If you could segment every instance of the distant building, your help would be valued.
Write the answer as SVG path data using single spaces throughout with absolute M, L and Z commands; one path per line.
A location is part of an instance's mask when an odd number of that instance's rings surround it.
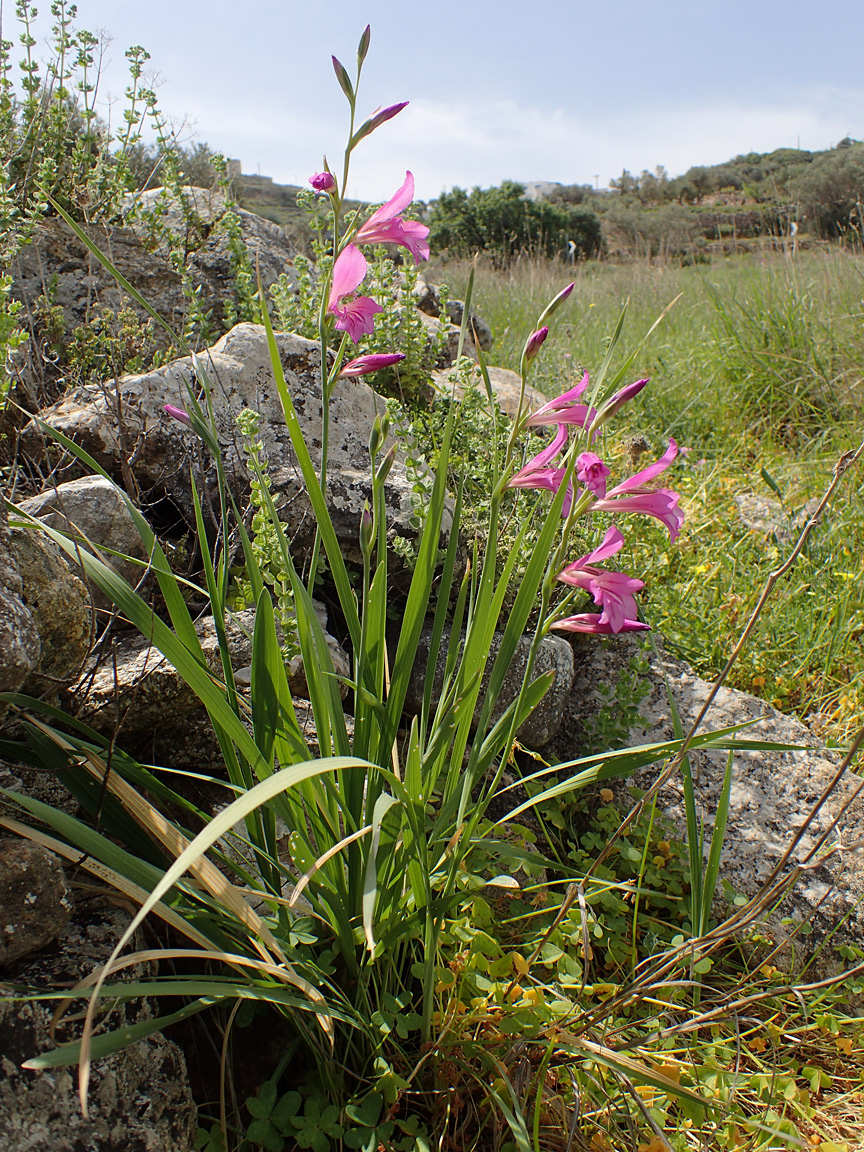
M 560 182 L 544 181 L 519 181 L 524 184 L 525 189 L 524 198 L 533 201 L 547 198 L 554 191 L 562 186 Z

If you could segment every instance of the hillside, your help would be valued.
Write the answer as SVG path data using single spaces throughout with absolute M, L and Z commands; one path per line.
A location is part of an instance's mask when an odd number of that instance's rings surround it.
M 611 259 L 650 255 L 696 261 L 715 255 L 744 251 L 767 238 L 796 238 L 800 244 L 822 239 L 860 245 L 864 236 L 864 143 L 846 137 L 833 148 L 816 152 L 787 148 L 742 154 L 714 166 L 694 165 L 681 175 L 670 176 L 663 167 L 635 174 L 626 169 L 603 191 L 587 185 L 543 183 L 524 196 L 525 185 L 506 182 L 498 189 L 465 191 L 455 188 L 426 207 L 437 251 L 465 252 L 485 248 L 496 252 L 495 228 L 501 223 L 507 234 L 506 259 L 525 249 L 567 253 L 566 237 L 578 236 L 577 258 L 601 251 Z M 266 176 L 235 176 L 234 189 L 240 204 L 281 225 L 299 243 L 305 245 L 310 237 L 306 220 L 296 203 L 298 186 L 278 184 Z M 512 219 L 512 199 L 519 200 L 525 228 L 524 239 Z M 584 243 L 580 240 L 592 216 L 598 220 L 596 233 L 589 226 Z M 596 242 L 602 231 L 602 249 Z

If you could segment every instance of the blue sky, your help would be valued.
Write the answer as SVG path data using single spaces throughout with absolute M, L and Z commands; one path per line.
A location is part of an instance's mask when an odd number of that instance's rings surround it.
M 826 148 L 847 135 L 864 138 L 864 4 L 859 0 L 824 0 L 820 13 L 797 0 L 728 0 L 722 5 L 691 0 L 552 0 L 511 6 L 498 0 L 301 0 L 262 0 L 244 5 L 233 0 L 78 0 L 78 26 L 111 34 L 100 91 L 117 98 L 110 115 L 119 118 L 126 81 L 124 51 L 131 43 L 144 45 L 162 82 L 158 90 L 162 109 L 200 139 L 281 182 L 302 183 L 321 163 L 323 153 L 339 168 L 347 124 L 346 106 L 331 69 L 330 54 L 335 53 L 353 74 L 356 44 L 367 21 L 373 30 L 358 101 L 360 116 L 402 99 L 411 104 L 356 150 L 348 191 L 362 199 L 386 199 L 412 169 L 419 198 L 430 199 L 451 186 L 490 186 L 506 178 L 606 184 L 626 166 L 633 172 L 663 164 L 672 175 L 748 151 L 779 147 Z M 13 0 L 3 0 L 3 37 L 17 39 Z

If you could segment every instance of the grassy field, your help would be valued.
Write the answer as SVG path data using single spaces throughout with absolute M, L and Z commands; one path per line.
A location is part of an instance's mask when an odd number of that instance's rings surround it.
M 841 453 L 856 446 L 864 435 L 864 259 L 838 251 L 791 254 L 767 250 L 763 253 L 695 267 L 587 264 L 574 269 L 545 262 L 520 262 L 506 271 L 479 265 L 473 290 L 476 309 L 492 324 L 496 339 L 489 361 L 516 369 L 524 337 L 549 299 L 572 277 L 577 288 L 533 368 L 532 383 L 552 396 L 567 387 L 582 368 L 597 369 L 623 306 L 629 301 L 620 348 L 622 357 L 637 345 L 663 310 L 676 302 L 637 356 L 632 376 L 651 376 L 651 385 L 617 418 L 604 455 L 624 455 L 627 436 L 644 436 L 658 456 L 671 434 L 685 451 L 670 474 L 682 495 L 688 519 L 678 543 L 669 547 L 664 530 L 638 517 L 627 527 L 632 546 L 629 568 L 647 580 L 643 597 L 646 619 L 706 677 L 720 671 L 770 572 L 788 554 L 811 501 L 823 492 Z M 860 720 L 864 706 L 864 514 L 861 472 L 849 474 L 790 575 L 777 588 L 730 682 L 806 719 L 823 735 L 844 739 Z M 781 506 L 776 532 L 750 528 L 741 515 L 766 500 Z M 453 296 L 465 293 L 469 266 L 449 263 L 430 269 L 430 280 L 447 282 Z

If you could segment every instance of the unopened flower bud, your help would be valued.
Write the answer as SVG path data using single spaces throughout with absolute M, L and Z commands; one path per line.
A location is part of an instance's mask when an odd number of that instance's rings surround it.
M 331 173 L 327 171 L 313 173 L 308 181 L 315 190 L 319 192 L 329 193 L 336 188 L 336 182 Z
M 383 483 L 389 474 L 395 460 L 396 452 L 396 447 L 394 444 L 383 458 L 376 471 L 375 476 L 376 483 Z
M 341 88 L 349 101 L 353 104 L 355 97 L 352 84 L 347 71 L 335 55 L 331 57 L 336 76 Z
M 167 404 L 162 407 L 168 415 L 189 427 L 192 426 L 189 414 L 183 409 L 173 405 Z
M 382 415 L 376 415 L 372 425 L 369 442 L 369 452 L 373 462 L 381 450 L 386 440 L 389 433 L 389 419 L 386 413 Z
M 406 354 L 402 353 L 387 354 L 381 353 L 379 354 L 367 354 L 354 359 L 345 364 L 339 373 L 339 378 L 351 378 L 374 372 L 399 362 L 405 358 Z
M 352 149 L 364 138 L 370 134 L 382 124 L 396 115 L 407 106 L 408 101 L 404 101 L 375 111 L 370 118 L 364 122 L 351 138 L 350 145 Z
M 524 349 L 524 358 L 527 363 L 535 358 L 546 338 L 549 331 L 548 326 L 543 326 L 529 336 Z
M 542 325 L 546 321 L 571 294 L 575 286 L 575 282 L 572 282 L 556 295 L 556 297 L 548 305 L 540 317 L 538 323 Z
M 621 407 L 638 394 L 648 382 L 648 378 L 642 378 L 620 389 L 600 408 L 590 425 L 589 432 L 594 432 L 605 422 L 619 411 Z
M 359 42 L 357 54 L 358 67 L 362 66 L 368 51 L 371 35 L 370 25 L 367 25 L 362 34 Z
M 365 501 L 361 516 L 359 535 L 360 548 L 363 555 L 367 558 L 371 553 L 371 549 L 373 537 L 373 520 L 368 501 Z

